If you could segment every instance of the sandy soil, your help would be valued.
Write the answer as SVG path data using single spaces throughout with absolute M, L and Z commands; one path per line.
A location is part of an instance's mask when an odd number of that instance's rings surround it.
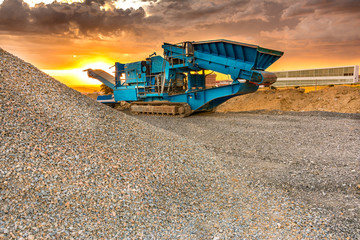
M 233 98 L 221 105 L 215 110 L 218 112 L 236 112 L 260 110 L 304 111 L 321 111 L 347 113 L 360 113 L 360 88 L 343 86 L 337 86 L 315 91 L 305 93 L 304 89 L 266 90 L 240 96 Z

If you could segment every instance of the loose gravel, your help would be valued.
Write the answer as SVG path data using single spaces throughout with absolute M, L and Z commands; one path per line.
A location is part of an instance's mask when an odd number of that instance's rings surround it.
M 137 118 L 195 141 L 214 153 L 223 160 L 223 167 L 231 171 L 233 175 L 244 179 L 249 187 L 261 189 L 269 186 L 282 191 L 293 201 L 306 206 L 318 216 L 326 217 L 329 229 L 333 237 L 360 239 L 360 152 L 359 148 L 360 136 L 360 114 L 344 114 L 324 112 L 308 112 L 300 113 L 276 111 L 258 111 L 257 112 L 218 114 L 220 113 L 202 114 L 193 115 L 185 119 L 155 117 L 151 116 L 137 116 Z
M 243 154 L 235 157 L 217 150 L 189 135 L 160 128 L 180 120 L 151 118 L 164 126 L 158 127 L 100 104 L 58 82 L 31 65 L 1 49 L 0 51 L 0 239 L 175 239 L 237 239 L 241 238 L 264 239 L 359 237 L 359 232 L 346 223 L 333 230 L 332 212 L 319 210 L 308 205 L 301 199 L 294 199 L 286 188 L 260 181 L 255 174 L 250 173 L 256 168 L 248 169 L 250 160 L 262 161 L 261 156 L 271 157 L 272 152 L 283 161 L 292 155 L 281 156 L 274 146 L 269 154 L 264 154 L 272 145 L 268 143 L 259 148 L 263 132 L 262 128 L 251 128 L 251 121 L 247 133 L 233 132 L 239 135 L 238 147 L 242 145 Z M 195 133 L 201 132 L 201 124 L 191 123 L 196 116 L 184 120 L 183 124 L 189 121 L 188 129 Z M 225 141 L 215 120 L 214 127 L 219 130 L 213 133 L 218 142 Z M 293 136 L 287 131 L 283 134 L 291 141 Z M 358 139 L 359 133 L 355 132 L 353 138 Z M 255 117 L 253 125 L 261 121 Z M 336 143 L 330 147 L 343 146 Z M 282 128 L 280 120 L 277 127 Z M 353 223 L 359 225 L 356 218 Z M 358 164 L 354 170 L 359 171 Z M 359 129 L 353 126 L 354 132 Z

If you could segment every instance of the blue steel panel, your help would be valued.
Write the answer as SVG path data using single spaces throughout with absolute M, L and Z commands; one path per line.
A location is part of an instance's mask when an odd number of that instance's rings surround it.
M 211 53 L 215 55 L 218 55 L 218 52 L 216 47 L 216 43 L 210 43 L 210 45 Z
M 258 53 L 258 57 L 257 59 L 256 66 L 259 67 L 264 66 L 262 65 L 266 62 L 267 58 L 269 55 L 264 55 L 260 53 Z
M 241 52 L 243 51 L 241 46 L 238 46 L 232 45 L 233 53 L 235 59 L 238 60 L 240 55 L 240 59 L 243 60 L 243 56 L 239 54 L 243 53 Z
M 115 101 L 134 101 L 138 100 L 137 97 L 136 89 L 134 88 L 122 88 L 114 90 L 114 95 Z
M 245 54 L 244 47 L 241 46 L 239 50 L 239 55 L 240 53 L 239 57 L 240 55 L 239 59 L 244 61 L 245 59 Z
M 241 61 L 252 62 L 254 65 L 258 51 L 263 52 L 260 54 L 271 55 L 279 57 L 282 55 L 282 52 L 262 48 L 255 45 L 246 44 L 227 40 L 213 40 L 215 41 L 194 42 L 194 47 L 195 51 L 206 53 L 211 53 L 209 54 L 223 56 L 227 58 L 234 58 Z M 266 63 L 267 64 L 260 64 L 264 66 L 268 66 L 272 64 Z
M 179 47 L 167 44 L 165 44 L 161 47 L 163 47 L 164 51 L 168 53 L 167 55 L 171 56 L 178 55 L 183 55 L 185 54 L 185 50 Z
M 261 53 L 259 51 L 259 56 L 254 66 L 254 68 L 262 70 L 265 70 L 267 68 L 278 59 L 281 57 L 279 56 L 273 55 Z
M 271 62 L 272 58 L 273 59 L 271 55 L 258 54 L 260 55 L 260 56 L 256 64 L 257 69 L 265 69 L 268 62 Z
M 153 56 L 155 57 L 151 57 L 151 62 L 152 66 L 151 69 L 151 73 L 161 73 L 163 70 L 163 65 L 164 61 L 163 57 L 159 56 Z
M 99 102 L 108 103 L 115 103 L 114 96 L 112 95 L 101 95 L 97 97 L 97 101 Z
M 247 62 L 251 62 L 254 63 L 256 56 L 257 52 L 256 49 L 252 48 L 243 48 L 245 57 L 245 61 Z
M 221 56 L 227 56 L 226 50 L 223 42 L 220 42 L 218 45 L 219 51 Z
M 143 67 L 140 60 L 139 62 L 135 62 L 126 64 L 124 68 L 125 69 L 126 81 L 129 84 L 134 84 L 143 83 L 146 81 L 145 76 L 146 74 L 142 72 L 142 67 Z
M 204 48 L 205 52 L 210 53 L 210 49 L 208 44 L 204 44 Z
M 229 95 L 231 96 L 228 96 L 217 98 L 207 103 L 201 107 L 196 110 L 197 111 L 203 111 L 210 110 L 218 106 L 226 101 L 231 98 L 235 96 L 233 95 Z
M 253 65 L 242 61 L 238 61 L 231 59 L 219 56 L 216 56 L 205 53 L 195 52 L 196 63 L 202 68 L 206 69 L 210 69 L 224 74 L 231 74 L 233 79 L 237 79 L 239 75 L 239 71 L 242 70 L 250 71 L 251 70 Z
M 194 111 L 199 110 L 206 104 L 210 104 L 214 107 L 216 103 L 220 104 L 222 101 L 216 99 L 220 99 L 226 97 L 231 97 L 248 93 L 255 92 L 259 87 L 253 84 L 243 83 L 239 83 L 232 84 L 225 86 L 192 92 L 187 93 L 183 94 L 168 96 L 163 99 L 173 102 L 187 102 Z
M 234 58 L 235 60 L 235 57 L 233 45 L 226 43 L 225 44 L 225 45 L 227 52 L 229 55 L 227 55 L 231 58 Z

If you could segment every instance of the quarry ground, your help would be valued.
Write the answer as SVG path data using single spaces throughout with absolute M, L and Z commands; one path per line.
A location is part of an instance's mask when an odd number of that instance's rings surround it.
M 150 116 L 137 116 L 137 118 L 156 126 L 197 142 L 223 159 L 223 166 L 233 172 L 234 178 L 246 179 L 248 185 L 254 187 L 266 185 L 284 190 L 292 200 L 302 203 L 313 210 L 318 211 L 321 216 L 328 216 L 332 219 L 329 225 L 332 231 L 352 233 L 352 237 L 356 238 L 360 237 L 360 155 L 359 147 L 360 137 L 360 115 L 319 112 L 288 113 L 279 111 L 265 112 L 259 111 L 246 113 L 208 113 L 196 114 L 186 118 Z

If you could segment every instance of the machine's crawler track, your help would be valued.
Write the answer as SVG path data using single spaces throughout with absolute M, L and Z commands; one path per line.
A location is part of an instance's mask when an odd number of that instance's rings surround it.
M 163 101 L 159 101 L 157 102 L 135 102 L 131 103 L 130 108 L 130 112 L 133 114 L 141 114 L 160 115 L 164 115 L 180 117 L 185 117 L 189 116 L 192 112 L 191 107 L 186 103 L 167 102 Z

